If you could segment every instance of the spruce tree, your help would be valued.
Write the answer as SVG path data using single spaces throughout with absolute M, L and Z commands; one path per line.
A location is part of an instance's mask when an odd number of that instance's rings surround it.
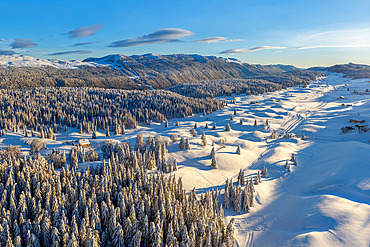
M 201 142 L 202 146 L 206 146 L 207 144 L 207 138 L 204 132 L 203 132 L 201 137 L 202 143 Z
M 109 137 L 110 137 L 110 133 L 109 126 L 107 126 L 106 129 L 106 136 Z
M 228 122 L 225 127 L 226 132 L 227 131 L 231 131 L 231 128 Z

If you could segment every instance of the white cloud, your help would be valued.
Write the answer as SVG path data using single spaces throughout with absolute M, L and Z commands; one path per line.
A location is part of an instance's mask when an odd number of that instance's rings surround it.
M 363 29 L 343 29 L 323 31 L 313 31 L 302 33 L 298 35 L 292 39 L 292 47 L 296 48 L 303 47 L 308 47 L 300 49 L 326 48 L 342 48 L 365 47 L 369 47 L 370 41 L 370 28 L 365 28 Z
M 219 53 L 221 54 L 229 54 L 242 53 L 246 53 L 258 51 L 263 50 L 276 50 L 287 49 L 287 47 L 277 46 L 257 46 L 259 47 L 255 47 L 248 49 L 241 48 L 235 49 L 226 50 L 221 52 Z
M 207 38 L 199 40 L 193 41 L 195 43 L 211 43 L 228 42 L 232 42 L 243 41 L 240 39 L 229 39 L 225 37 L 211 37 Z
M 307 46 L 303 46 L 293 47 L 292 49 L 300 50 L 309 49 L 326 48 L 357 48 L 366 47 L 370 47 L 370 44 L 364 44 L 362 45 L 321 45 Z

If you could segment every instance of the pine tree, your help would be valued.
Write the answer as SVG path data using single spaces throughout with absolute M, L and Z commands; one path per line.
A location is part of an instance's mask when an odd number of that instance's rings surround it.
M 216 130 L 217 126 L 216 128 L 216 123 L 214 122 L 212 129 L 212 130 Z
M 225 186 L 224 200 L 223 205 L 225 209 L 228 209 L 229 207 L 229 199 L 230 195 L 229 182 L 227 178 Z
M 262 174 L 266 179 L 267 175 L 267 170 L 266 166 L 263 166 L 262 169 Z
M 169 127 L 168 126 L 168 121 L 165 121 L 165 128 Z
M 51 240 L 52 246 L 58 247 L 59 245 L 60 240 L 59 233 L 57 229 L 57 228 L 54 227 L 51 233 Z
M 245 183 L 245 181 L 244 170 L 240 169 L 238 177 L 238 182 L 240 185 L 244 185 Z
M 240 119 L 240 125 L 243 125 L 243 119 Z
M 110 133 L 109 126 L 107 126 L 106 129 L 106 136 L 109 137 L 110 137 Z
M 233 225 L 235 220 L 236 219 L 232 218 L 228 225 L 226 229 L 225 238 L 225 246 L 230 247 L 234 246 L 234 229 Z
M 208 129 L 208 123 L 206 123 L 205 128 Z
M 191 130 L 191 134 L 194 138 L 197 134 L 197 131 L 194 129 Z
M 234 198 L 235 202 L 234 203 L 234 208 L 235 212 L 240 213 L 242 204 L 241 203 L 241 190 L 240 183 L 235 189 Z
M 173 164 L 173 168 L 172 169 L 173 171 L 177 171 L 178 167 L 177 169 L 177 161 L 178 160 L 174 159 Z
M 79 242 L 75 235 L 72 233 L 68 241 L 67 247 L 79 247 L 79 245 L 80 247 Z
M 118 222 L 114 230 L 114 232 L 112 238 L 112 242 L 114 246 L 121 247 L 125 247 L 125 237 L 124 239 L 125 234 L 120 224 Z
M 255 118 L 254 123 L 253 127 L 254 126 L 257 126 L 257 120 Z
M 201 142 L 202 146 L 206 146 L 207 144 L 207 138 L 204 132 L 203 132 L 201 137 L 202 143 Z
M 248 188 L 249 192 L 249 200 L 250 206 L 251 208 L 254 204 L 254 184 L 251 176 L 249 183 L 248 182 L 249 190 Z
M 290 172 L 291 171 L 290 167 L 290 163 L 289 165 L 288 160 L 286 160 L 286 162 L 285 167 L 287 172 Z
M 249 200 L 248 190 L 248 186 L 249 185 L 245 186 L 242 194 L 242 207 L 243 211 L 248 212 L 250 211 Z
M 236 152 L 236 154 L 239 154 L 240 156 L 241 152 L 240 145 L 238 145 Z
M 216 159 L 214 156 L 211 161 L 211 168 L 213 169 L 217 169 L 218 168 Z
M 291 161 L 293 162 L 295 159 L 295 154 L 293 152 L 291 156 Z
M 186 150 L 185 145 L 185 138 L 183 137 L 181 137 L 179 144 L 179 148 L 182 150 Z
M 213 147 L 210 154 L 210 158 L 213 159 L 215 158 L 215 148 Z
M 226 132 L 227 131 L 231 131 L 231 128 L 228 122 L 225 127 Z
M 190 149 L 190 145 L 189 140 L 190 139 L 186 138 L 185 143 L 185 149 L 188 150 Z
M 257 175 L 257 179 L 260 184 L 261 182 L 261 175 L 259 170 L 258 169 Z
M 165 241 L 166 246 L 174 246 L 176 242 L 176 238 L 174 237 L 174 233 L 172 229 L 172 224 L 169 224 L 169 227 L 167 232 L 166 243 Z

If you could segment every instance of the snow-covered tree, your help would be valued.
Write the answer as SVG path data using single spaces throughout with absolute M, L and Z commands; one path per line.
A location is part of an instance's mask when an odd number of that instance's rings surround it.
M 31 154 L 35 156 L 36 155 L 41 151 L 43 147 L 43 143 L 42 141 L 38 139 L 34 139 L 31 143 L 30 147 L 31 149 Z
M 289 160 L 286 160 L 285 167 L 286 171 L 289 172 L 291 171 L 289 162 L 287 161 Z
M 262 173 L 261 171 L 262 175 L 263 176 L 266 178 L 267 176 L 267 167 L 265 166 L 262 167 Z
M 110 133 L 109 126 L 107 126 L 106 129 L 106 136 L 109 137 L 110 137 Z
M 213 169 L 217 169 L 218 168 L 216 158 L 215 157 L 211 159 L 211 168 Z
M 190 145 L 189 140 L 190 139 L 186 138 L 185 143 L 185 149 L 188 150 L 190 149 Z
M 174 142 L 178 141 L 178 135 L 173 133 L 171 133 L 170 136 L 171 141 Z
M 191 130 L 191 134 L 194 138 L 197 134 L 197 131 L 194 129 Z
M 205 134 L 205 132 L 203 132 L 201 138 L 202 142 L 201 143 L 202 146 L 206 146 L 207 144 L 207 138 Z
M 227 131 L 231 131 L 231 128 L 228 122 L 225 127 L 226 132 Z

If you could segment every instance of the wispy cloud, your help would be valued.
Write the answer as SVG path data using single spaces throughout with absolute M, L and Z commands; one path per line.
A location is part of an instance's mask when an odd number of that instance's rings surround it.
M 77 43 L 71 46 L 75 47 L 80 46 L 84 46 L 92 44 L 94 42 L 85 42 L 81 43 Z
M 14 52 L 15 51 L 7 50 L 0 50 L 0 55 L 9 55 L 18 54 Z
M 71 54 L 87 54 L 92 53 L 92 51 L 86 50 L 77 50 L 75 51 L 69 51 L 59 52 L 48 54 L 50 56 L 68 55 Z
M 229 39 L 225 37 L 211 37 L 207 38 L 199 40 L 193 41 L 193 43 L 211 43 L 228 42 L 232 42 L 243 41 L 240 39 Z
M 254 52 L 262 50 L 278 50 L 287 49 L 287 47 L 277 46 L 257 46 L 259 47 L 255 47 L 248 49 L 241 48 L 235 49 L 231 49 L 220 52 L 220 54 L 230 54 L 241 53 L 245 53 Z
M 294 47 L 291 49 L 299 50 L 310 49 L 327 48 L 357 48 L 366 47 L 370 47 L 370 44 L 363 44 L 361 45 L 322 45 L 306 46 L 302 46 Z
M 132 39 L 127 39 L 114 42 L 110 44 L 110 47 L 129 47 L 145 45 L 151 44 L 162 43 L 173 42 L 180 41 L 180 39 L 195 34 L 190 31 L 184 29 L 176 28 L 167 28 L 165 29 L 161 29 L 147 35 L 136 37 L 138 38 Z
M 5 42 L 10 42 L 12 40 L 4 39 L 0 39 L 0 42 L 7 43 Z
M 31 48 L 37 46 L 36 42 L 35 44 L 31 39 L 18 39 L 14 41 L 11 45 L 12 49 L 21 48 L 21 49 L 26 48 Z
M 232 54 L 241 53 L 245 53 L 249 51 L 243 48 L 239 48 L 237 49 L 231 49 L 220 52 L 219 54 Z
M 95 25 L 80 27 L 74 30 L 70 31 L 67 33 L 70 39 L 75 38 L 82 38 L 91 36 L 97 33 L 103 26 L 104 25 L 98 24 Z
M 370 28 L 355 28 L 353 29 L 343 29 L 319 31 L 315 30 L 298 34 L 291 38 L 292 42 L 292 49 L 304 49 L 327 48 L 348 48 L 365 47 L 369 47 L 370 41 Z

